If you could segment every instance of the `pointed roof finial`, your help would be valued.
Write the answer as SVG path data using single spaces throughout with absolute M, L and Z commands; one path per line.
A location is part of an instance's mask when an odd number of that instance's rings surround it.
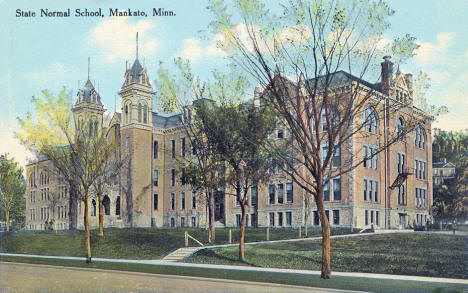
M 90 77 L 90 57 L 88 57 L 88 81 Z
M 138 59 L 138 31 L 136 34 L 136 59 Z

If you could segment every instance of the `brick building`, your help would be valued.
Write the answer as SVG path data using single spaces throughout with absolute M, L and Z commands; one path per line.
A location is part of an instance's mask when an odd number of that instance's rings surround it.
M 104 224 L 108 227 L 178 227 L 205 226 L 207 210 L 204 200 L 177 176 L 177 158 L 192 155 L 192 150 L 182 126 L 183 114 L 168 115 L 154 112 L 152 108 L 153 90 L 147 71 L 140 63 L 137 57 L 132 66 L 125 71 L 123 84 L 120 90 L 122 108 L 120 113 L 114 113 L 108 125 L 104 125 L 103 119 L 104 107 L 97 91 L 89 79 L 79 92 L 73 110 L 76 121 L 89 121 L 94 129 L 104 127 L 108 134 L 119 141 L 118 155 L 127 159 L 127 163 L 120 175 L 120 180 L 110 182 L 103 199 L 105 215 Z M 367 135 L 355 135 L 347 145 L 341 147 L 333 159 L 338 166 L 349 149 L 370 155 L 386 138 L 388 128 L 399 132 L 408 116 L 419 116 L 423 122 L 384 151 L 377 154 L 347 174 L 329 180 L 325 187 L 325 206 L 332 226 L 391 228 L 406 227 L 415 223 L 425 223 L 429 216 L 429 208 L 432 204 L 432 149 L 430 117 L 412 105 L 412 74 L 393 73 L 393 65 L 387 57 L 382 64 L 382 81 L 377 84 L 371 84 L 343 71 L 335 73 L 340 86 L 345 88 L 358 83 L 363 92 L 369 92 L 384 101 L 390 101 L 403 105 L 399 111 L 380 119 L 376 117 L 363 130 Z M 69 225 L 69 208 L 76 208 L 78 228 L 83 228 L 83 203 L 70 204 L 68 186 L 50 171 L 53 167 L 49 161 L 43 159 L 26 166 L 27 183 L 26 194 L 26 226 L 30 229 L 67 229 Z M 305 192 L 281 171 L 275 171 L 270 180 L 251 189 L 247 214 L 247 225 L 283 227 L 305 225 L 319 225 L 318 216 L 314 202 L 310 206 L 310 216 L 305 224 Z M 220 191 L 216 195 L 216 225 L 227 226 L 237 226 L 240 220 L 240 209 L 234 197 Z M 91 226 L 97 226 L 97 200 L 90 197 Z M 287 128 L 277 127 L 274 139 L 281 140 L 289 135 Z M 369 107 L 363 115 L 374 115 L 375 110 Z M 355 117 L 354 123 L 363 123 L 362 117 Z

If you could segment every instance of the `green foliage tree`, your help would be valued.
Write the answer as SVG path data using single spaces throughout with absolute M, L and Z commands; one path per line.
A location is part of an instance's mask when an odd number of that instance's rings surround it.
M 445 159 L 455 164 L 455 175 L 453 179 L 449 179 L 434 188 L 434 192 L 433 215 L 438 218 L 455 220 L 457 218 L 462 218 L 466 219 L 468 214 L 468 135 L 463 132 L 457 132 L 451 131 L 449 132 L 443 131 L 435 137 L 433 144 L 433 159 L 435 163 Z
M 275 127 L 275 116 L 269 107 L 265 105 L 259 106 L 252 104 L 242 104 L 222 103 L 211 107 L 202 107 L 197 109 L 197 115 L 201 121 L 200 126 L 207 139 L 209 145 L 213 147 L 217 155 L 225 164 L 226 168 L 225 177 L 227 190 L 233 190 L 237 202 L 241 209 L 240 222 L 239 259 L 244 261 L 245 255 L 245 241 L 246 207 L 248 203 L 248 195 L 251 188 L 262 182 L 270 176 L 271 154 L 267 151 L 269 144 L 269 137 Z
M 19 119 L 20 129 L 18 136 L 23 144 L 29 149 L 44 156 L 54 164 L 56 175 L 65 179 L 69 184 L 74 193 L 84 204 L 84 223 L 86 235 L 86 262 L 91 263 L 90 215 L 89 206 L 90 195 L 93 184 L 104 175 L 109 165 L 113 163 L 112 159 L 116 148 L 116 141 L 107 139 L 105 131 L 101 128 L 95 131 L 88 131 L 89 127 L 86 123 L 79 125 L 73 118 L 67 91 L 64 87 L 56 97 L 45 90 L 39 98 L 33 97 L 35 115 L 28 113 L 25 119 Z
M 17 162 L 12 158 L 8 158 L 8 154 L 0 155 L 0 192 L 1 214 L 2 220 L 6 221 L 6 230 L 9 231 L 12 223 L 19 228 L 24 222 L 24 210 L 25 204 L 24 200 L 25 186 L 22 170 Z
M 238 0 L 234 1 L 210 0 L 208 7 L 214 18 L 210 26 L 218 41 L 218 47 L 226 52 L 232 63 L 242 70 L 245 76 L 259 84 L 264 91 L 261 96 L 264 101 L 274 108 L 291 132 L 294 140 L 292 145 L 293 165 L 287 172 L 297 184 L 313 197 L 316 204 L 322 229 L 322 256 L 321 277 L 327 279 L 331 277 L 330 254 L 330 226 L 324 209 L 323 196 L 324 184 L 327 180 L 347 173 L 366 161 L 358 153 L 346 154 L 350 159 L 338 170 L 332 168 L 332 150 L 348 143 L 367 124 L 353 123 L 352 117 L 362 117 L 367 106 L 378 109 L 377 120 L 385 119 L 404 108 L 412 109 L 412 105 L 387 99 L 378 99 L 372 88 L 364 94 L 361 90 L 361 79 L 379 76 L 377 57 L 392 54 L 398 63 L 402 63 L 413 56 L 416 48 L 415 38 L 410 35 L 395 38 L 393 44 L 384 44 L 383 35 L 390 25 L 389 18 L 394 12 L 384 1 L 362 0 L 313 0 L 283 1 L 276 7 L 259 0 Z M 413 115 L 408 120 L 402 133 L 389 132 L 386 141 L 379 146 L 377 153 L 383 152 L 403 135 L 411 131 L 426 118 Z M 345 70 L 359 78 L 355 86 L 348 91 L 337 90 L 340 84 L 336 77 L 340 70 Z M 381 83 L 383 90 L 388 85 Z

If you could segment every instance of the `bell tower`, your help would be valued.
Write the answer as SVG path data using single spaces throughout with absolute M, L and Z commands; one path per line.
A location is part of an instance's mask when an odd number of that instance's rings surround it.
M 72 109 L 77 130 L 79 128 L 86 127 L 85 131 L 89 133 L 89 135 L 95 135 L 103 126 L 103 113 L 106 111 L 101 101 L 101 98 L 98 92 L 92 83 L 90 79 L 90 58 L 88 58 L 88 75 L 87 80 L 83 88 L 78 90 L 76 102 Z
M 127 67 L 124 76 L 124 81 L 119 93 L 121 97 L 122 110 L 121 127 L 121 154 L 126 166 L 122 172 L 121 181 L 122 207 L 125 224 L 130 227 L 147 227 L 151 225 L 152 201 L 152 180 L 151 182 L 152 156 L 152 103 L 153 89 L 149 81 L 146 69 L 141 64 L 138 58 L 138 32 L 136 38 L 136 57 L 131 68 Z

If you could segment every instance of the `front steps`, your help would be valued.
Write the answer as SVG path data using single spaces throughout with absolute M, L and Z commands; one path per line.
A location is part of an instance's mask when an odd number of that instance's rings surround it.
M 201 248 L 199 247 L 183 247 L 185 248 L 180 248 L 165 256 L 162 260 L 165 261 L 169 261 L 174 262 L 181 261 L 187 257 L 191 255 L 195 252 Z

